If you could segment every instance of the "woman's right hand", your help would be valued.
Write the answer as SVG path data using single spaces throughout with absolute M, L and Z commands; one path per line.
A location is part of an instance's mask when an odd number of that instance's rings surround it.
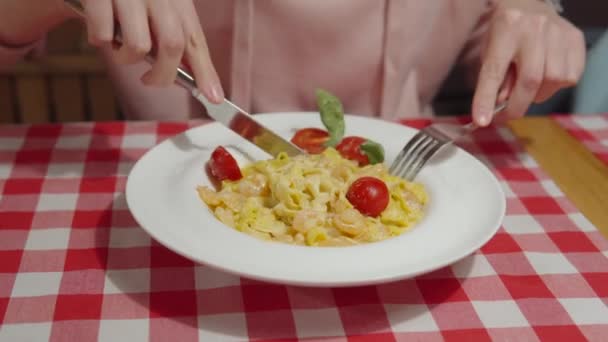
M 183 62 L 189 66 L 197 83 L 198 89 L 210 101 L 216 103 L 223 101 L 224 95 L 219 78 L 211 60 L 206 41 L 193 0 L 83 0 L 87 22 L 89 43 L 97 47 L 112 46 L 116 23 L 120 26 L 123 43 L 119 48 L 113 48 L 116 59 L 121 63 L 130 64 L 142 61 L 147 54 L 154 49 L 156 60 L 150 69 L 140 78 L 144 84 L 154 86 L 168 86 L 174 83 L 178 66 Z

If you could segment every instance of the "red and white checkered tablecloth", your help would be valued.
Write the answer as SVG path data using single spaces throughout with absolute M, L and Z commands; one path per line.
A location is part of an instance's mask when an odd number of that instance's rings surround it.
M 600 159 L 608 164 L 608 113 L 604 114 L 598 115 L 557 115 L 553 117 L 558 123 L 581 142 Z
M 135 222 L 128 211 L 123 192 L 128 172 L 139 156 L 158 142 L 193 125 L 139 122 L 19 126 L 0 126 L 0 341 L 181 341 L 363 341 L 561 341 L 606 340 L 608 333 L 608 243 L 540 169 L 505 128 L 480 130 L 464 146 L 493 168 L 508 197 L 508 213 L 498 234 L 478 252 L 447 268 L 415 278 L 377 286 L 349 288 L 305 288 L 262 283 L 219 272 L 182 258 L 153 241 Z

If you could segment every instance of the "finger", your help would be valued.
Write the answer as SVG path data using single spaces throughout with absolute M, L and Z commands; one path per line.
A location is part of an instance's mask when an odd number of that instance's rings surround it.
M 507 71 L 505 78 L 498 94 L 497 101 L 497 105 L 507 101 L 511 94 L 516 80 L 516 71 L 515 64 L 511 63 Z
M 570 47 L 567 52 L 567 67 L 568 71 L 567 82 L 567 86 L 574 86 L 580 79 L 584 72 L 586 61 L 586 50 L 585 39 L 582 32 L 579 29 L 572 27 L 571 34 L 569 38 L 569 45 Z
M 491 122 L 499 88 L 503 82 L 507 70 L 516 51 L 516 38 L 517 34 L 513 32 L 511 20 L 505 16 L 501 16 L 497 20 L 490 32 L 491 36 L 480 71 L 472 105 L 472 113 L 473 119 L 478 126 L 486 126 Z
M 88 40 L 91 45 L 98 46 L 107 45 L 112 42 L 114 33 L 114 27 L 113 6 L 111 0 L 86 0 L 83 4 L 85 15 L 87 19 L 88 36 Z
M 145 84 L 167 86 L 172 84 L 175 80 L 178 68 L 184 52 L 184 33 L 180 19 L 178 14 L 171 5 L 170 0 L 154 0 L 149 3 L 149 10 L 151 26 L 156 38 L 156 61 L 153 65 L 150 71 L 143 75 L 142 80 Z
M 524 114 L 536 96 L 542 81 L 545 65 L 545 47 L 540 34 L 529 33 L 523 40 L 518 54 L 516 58 L 517 72 L 517 79 L 507 109 L 504 111 L 508 118 L 515 118 Z
M 546 56 L 543 80 L 534 101 L 539 103 L 545 101 L 555 94 L 561 87 L 565 86 L 568 75 L 568 50 L 571 48 L 563 44 L 562 30 L 556 25 L 551 25 L 547 30 L 545 37 L 546 45 Z
M 124 63 L 134 63 L 142 60 L 146 54 L 151 50 L 151 42 L 150 31 L 148 23 L 148 15 L 146 6 L 144 2 L 140 0 L 114 0 L 115 10 L 117 17 L 121 27 L 121 32 L 123 40 L 123 44 L 119 49 L 117 53 L 118 60 Z
M 219 103 L 224 100 L 224 94 L 219 77 L 213 64 L 211 58 L 205 36 L 201 26 L 199 18 L 191 0 L 186 1 L 180 1 L 175 3 L 176 8 L 180 14 L 184 28 L 186 44 L 185 51 L 185 55 L 187 62 L 191 68 L 199 91 L 210 101 L 214 103 Z

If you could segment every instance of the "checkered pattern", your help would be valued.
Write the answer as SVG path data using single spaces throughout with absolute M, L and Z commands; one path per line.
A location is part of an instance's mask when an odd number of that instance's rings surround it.
M 586 115 L 570 116 L 560 115 L 554 116 L 554 119 L 582 143 L 600 159 L 607 163 L 608 163 L 608 113 L 600 115 Z
M 137 122 L 128 123 L 10 126 L 0 126 L 0 341 L 142 341 L 146 340 L 205 341 L 293 341 L 302 340 L 343 341 L 474 341 L 601 340 L 608 336 L 608 243 L 541 170 L 506 129 L 480 130 L 462 145 L 492 168 L 505 190 L 509 209 L 499 233 L 476 253 L 451 266 L 416 278 L 375 286 L 336 289 L 295 287 L 262 283 L 222 273 L 183 258 L 162 247 L 139 228 L 128 211 L 123 193 L 127 174 L 137 158 L 156 143 L 201 122 L 182 124 Z M 418 127 L 427 121 L 409 121 L 405 123 Z

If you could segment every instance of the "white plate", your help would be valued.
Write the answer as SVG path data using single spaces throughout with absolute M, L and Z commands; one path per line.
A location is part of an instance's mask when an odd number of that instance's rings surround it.
M 430 199 L 425 218 L 414 228 L 398 237 L 380 242 L 348 247 L 303 247 L 259 240 L 220 223 L 200 200 L 195 189 L 198 184 L 211 184 L 204 171 L 204 166 L 214 148 L 219 145 L 227 146 L 240 163 L 247 163 L 247 157 L 259 159 L 270 158 L 266 154 L 216 122 L 194 128 L 161 143 L 146 153 L 134 166 L 128 178 L 126 196 L 130 210 L 141 227 L 159 242 L 180 255 L 215 268 L 250 278 L 265 281 L 308 286 L 349 286 L 380 283 L 414 276 L 446 266 L 474 252 L 489 240 L 500 226 L 505 210 L 505 197 L 498 182 L 486 166 L 462 149 L 452 148 L 425 167 L 416 179 L 426 186 Z M 391 162 L 407 140 L 416 133 L 416 129 L 370 118 L 346 116 L 346 135 L 360 135 L 382 143 L 386 151 L 387 163 Z M 318 113 L 277 113 L 273 114 L 257 114 L 257 118 L 286 138 L 290 138 L 297 127 L 322 127 Z

